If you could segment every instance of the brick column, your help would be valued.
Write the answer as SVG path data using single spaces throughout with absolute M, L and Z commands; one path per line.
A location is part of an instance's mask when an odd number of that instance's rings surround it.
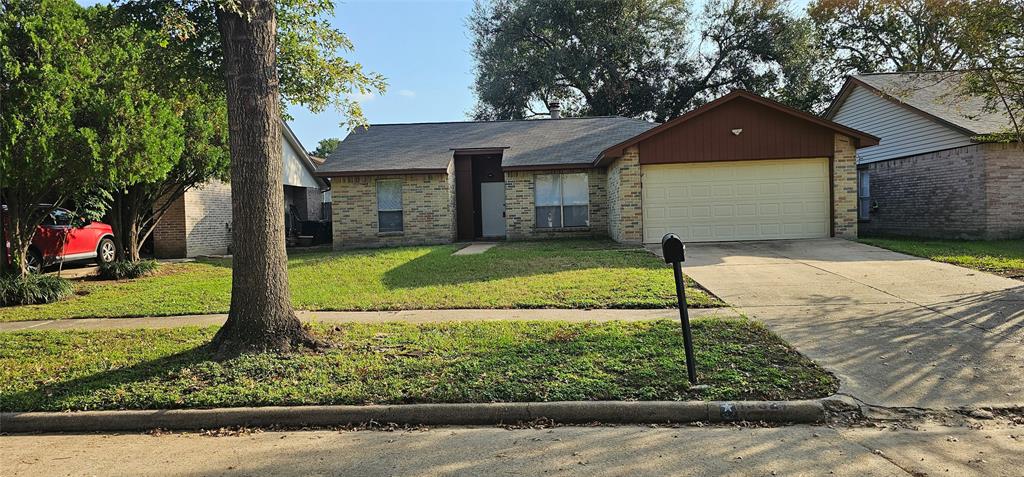
M 643 241 L 641 170 L 638 148 L 634 146 L 627 149 L 621 158 L 617 159 L 609 166 L 607 175 L 608 217 L 609 235 L 613 240 L 626 243 L 639 243 Z
M 833 229 L 835 237 L 857 239 L 857 174 L 855 148 L 849 137 L 836 133 L 834 142 L 835 146 L 832 167 L 833 215 Z

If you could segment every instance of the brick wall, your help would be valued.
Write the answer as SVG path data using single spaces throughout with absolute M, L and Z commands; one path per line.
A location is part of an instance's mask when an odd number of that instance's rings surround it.
M 893 235 L 947 238 L 979 239 L 985 237 L 986 219 L 986 207 L 984 145 L 974 145 L 904 158 L 871 163 L 861 166 L 870 172 L 870 200 L 879 207 L 870 213 L 870 220 L 859 224 L 863 235 Z
M 158 258 L 183 258 L 187 255 L 185 227 L 185 201 L 179 197 L 166 211 L 152 232 L 154 251 L 154 255 Z M 156 207 L 162 207 L 166 202 L 166 197 L 157 200 Z
M 231 209 L 230 184 L 219 181 L 211 181 L 197 188 L 188 191 L 171 206 L 153 231 L 154 253 L 157 258 L 178 258 L 227 253 L 231 242 L 231 232 L 232 214 Z
M 552 238 L 606 236 L 608 231 L 608 204 L 606 171 L 599 169 L 573 169 L 553 171 L 505 171 L 506 199 L 506 216 L 507 238 L 512 240 Z M 536 175 L 577 173 L 588 173 L 589 205 L 589 226 L 553 230 L 536 228 L 535 196 L 534 181 Z
M 637 147 L 631 147 L 625 151 L 623 157 L 617 159 L 608 167 L 607 176 L 608 218 L 608 228 L 610 237 L 616 241 L 630 243 L 639 243 L 643 241 L 641 170 L 639 163 L 639 153 Z
M 187 192 L 184 197 L 187 256 L 223 254 L 227 254 L 231 243 L 232 210 L 231 205 L 231 189 L 229 184 L 221 181 L 212 181 Z
M 858 233 L 857 202 L 857 178 L 856 151 L 849 137 L 839 134 L 835 134 L 834 145 L 835 143 L 832 169 L 833 213 L 833 231 L 835 236 L 850 239 L 856 238 Z
M 332 209 L 333 247 L 337 249 L 365 246 L 387 246 L 417 244 L 448 243 L 454 240 L 455 225 L 453 220 L 454 188 L 452 169 L 449 165 L 449 174 L 435 174 L 341 177 L 332 179 Z M 378 233 L 378 227 L 376 183 L 378 179 L 400 179 L 402 183 L 403 231 L 399 233 Z
M 986 216 L 984 238 L 991 239 L 1024 238 L 1024 146 L 1018 143 L 1009 144 L 987 144 L 981 147 L 985 156 Z

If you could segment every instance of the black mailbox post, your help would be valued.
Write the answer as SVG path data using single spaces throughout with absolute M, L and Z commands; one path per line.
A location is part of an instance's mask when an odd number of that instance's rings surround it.
M 681 268 L 681 264 L 685 259 L 685 245 L 677 235 L 670 233 L 664 236 L 662 240 L 662 251 L 666 263 L 671 263 L 673 267 L 678 304 L 684 341 L 688 378 L 691 384 L 697 384 L 696 371 L 691 331 L 685 294 L 685 287 Z

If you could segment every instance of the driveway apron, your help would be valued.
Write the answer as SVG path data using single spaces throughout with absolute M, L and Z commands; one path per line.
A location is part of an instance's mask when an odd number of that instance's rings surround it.
M 927 260 L 841 239 L 734 243 L 704 243 L 688 245 L 684 271 L 704 287 L 750 316 L 762 321 L 796 348 L 842 378 L 841 391 L 870 404 L 892 407 L 949 408 L 1024 405 L 1024 283 L 990 274 Z

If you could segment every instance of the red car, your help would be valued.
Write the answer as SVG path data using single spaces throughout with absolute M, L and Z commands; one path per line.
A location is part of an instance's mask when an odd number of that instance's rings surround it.
M 93 259 L 101 263 L 108 263 L 114 261 L 116 253 L 111 226 L 105 223 L 90 221 L 73 225 L 76 217 L 66 209 L 56 207 L 38 228 L 30 247 L 27 259 L 29 271 L 37 273 L 47 266 L 62 260 L 66 262 Z M 6 212 L 6 206 L 2 209 Z

